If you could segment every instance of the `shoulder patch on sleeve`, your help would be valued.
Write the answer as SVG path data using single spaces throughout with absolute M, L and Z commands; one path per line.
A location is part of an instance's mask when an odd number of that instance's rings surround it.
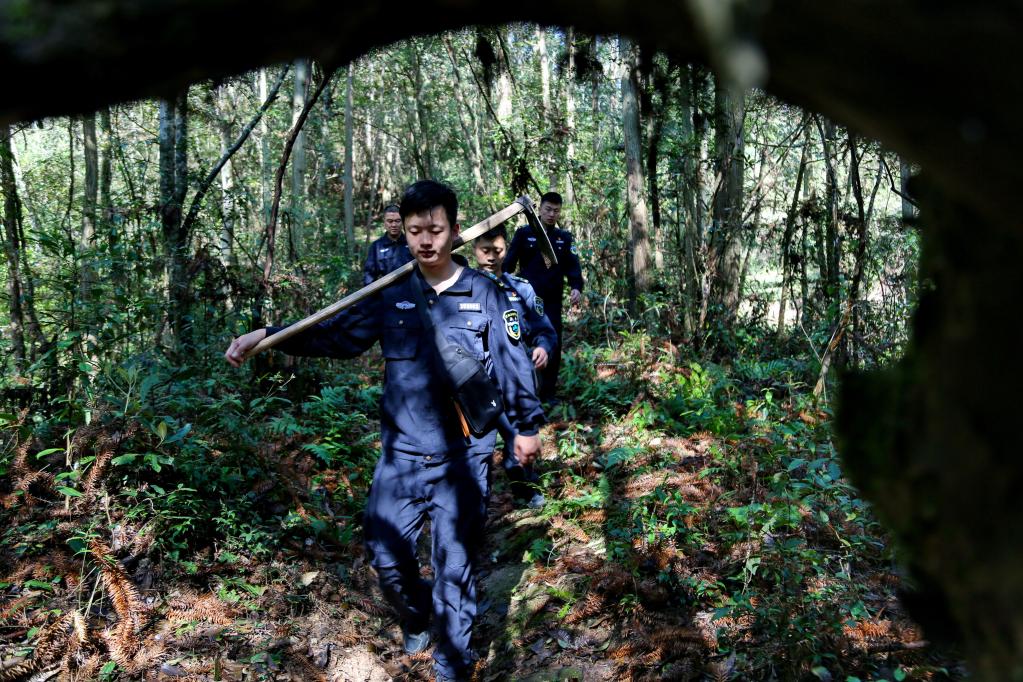
M 521 327 L 518 312 L 513 309 L 504 311 L 503 316 L 506 332 L 512 340 L 517 341 L 521 338 Z
M 543 299 L 537 295 L 534 299 L 534 310 L 538 316 L 544 316 L 544 306 Z
M 528 283 L 528 280 L 518 275 L 508 273 L 508 277 L 513 280 L 520 282 L 523 282 Z
M 573 243 L 570 247 L 570 252 L 573 254 L 578 255 L 578 251 L 577 246 Z

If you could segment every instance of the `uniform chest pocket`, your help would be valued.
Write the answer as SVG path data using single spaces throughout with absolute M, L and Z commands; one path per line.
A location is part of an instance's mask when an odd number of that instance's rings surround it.
M 401 320 L 385 325 L 380 341 L 383 358 L 390 360 L 409 360 L 415 358 L 420 334 L 420 328 L 410 326 L 406 321 Z
M 485 351 L 483 339 L 487 324 L 487 317 L 481 313 L 460 312 L 457 316 L 453 316 L 444 326 L 445 336 L 452 342 L 471 352 L 479 360 L 483 360 Z

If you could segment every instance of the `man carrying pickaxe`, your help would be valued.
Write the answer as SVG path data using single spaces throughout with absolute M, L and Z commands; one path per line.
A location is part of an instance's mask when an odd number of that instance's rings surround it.
M 234 367 L 270 344 L 295 355 L 345 358 L 359 355 L 379 340 L 386 363 L 381 415 L 382 454 L 375 471 L 364 516 L 366 544 L 383 590 L 399 613 L 405 651 L 415 654 L 429 645 L 431 617 L 437 642 L 433 655 L 437 680 L 469 679 L 472 660 L 469 644 L 476 607 L 474 560 L 481 538 L 489 492 L 489 468 L 496 438 L 493 432 L 479 436 L 468 433 L 438 371 L 430 345 L 435 340 L 424 328 L 425 314 L 443 337 L 484 363 L 500 386 L 507 417 L 515 427 L 514 452 L 520 462 L 530 463 L 538 456 L 543 412 L 528 380 L 532 367 L 521 347 L 520 321 L 492 281 L 452 257 L 452 247 L 462 242 L 457 217 L 457 198 L 450 188 L 432 181 L 420 181 L 407 188 L 400 205 L 409 246 L 416 260 L 317 315 L 322 318 L 333 311 L 338 313 L 324 321 L 257 330 L 234 339 L 224 356 Z M 433 587 L 420 577 L 415 545 L 426 519 L 431 520 Z M 465 232 L 466 241 L 527 208 L 525 202 L 507 208 Z

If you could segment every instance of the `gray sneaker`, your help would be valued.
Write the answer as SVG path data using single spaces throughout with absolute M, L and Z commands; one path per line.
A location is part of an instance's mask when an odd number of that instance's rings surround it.
M 423 651 L 430 645 L 430 633 L 428 629 L 418 633 L 410 633 L 402 629 L 403 639 L 403 647 L 406 654 L 415 654 Z
M 528 502 L 527 506 L 531 509 L 541 509 L 545 506 L 546 502 L 545 498 L 542 494 L 537 492 L 532 496 Z

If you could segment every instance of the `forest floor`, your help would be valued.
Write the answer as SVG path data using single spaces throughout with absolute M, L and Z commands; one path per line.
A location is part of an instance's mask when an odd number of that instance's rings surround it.
M 849 680 L 960 679 L 966 673 L 954 654 L 929 645 L 895 596 L 906 585 L 880 527 L 841 475 L 830 439 L 829 416 L 777 382 L 778 365 L 740 371 L 678 365 L 672 345 L 641 339 L 640 346 L 567 359 L 566 401 L 553 412 L 540 469 L 548 502 L 543 510 L 515 509 L 499 466 L 496 470 L 485 546 L 481 552 L 479 615 L 473 641 L 479 654 L 476 680 Z M 54 472 L 73 447 L 47 448 L 32 438 L 13 450 L 2 492 L 7 530 L 0 547 L 0 679 L 156 680 L 430 680 L 430 654 L 403 655 L 398 627 L 382 597 L 362 549 L 355 515 L 330 500 L 356 498 L 369 469 L 324 468 L 306 446 L 309 436 L 280 434 L 246 456 L 266 463 L 267 479 L 247 482 L 249 506 L 288 509 L 290 532 L 281 532 L 271 553 L 247 552 L 243 541 L 200 543 L 188 556 L 159 549 L 174 520 L 155 500 L 132 508 L 103 487 L 111 465 L 134 465 L 127 446 L 140 427 L 125 419 L 78 429 L 93 455 L 71 494 Z M 261 530 L 234 519 L 218 518 L 254 543 Z M 186 490 L 142 481 L 140 491 L 156 487 L 162 501 Z M 209 458 L 229 444 L 210 439 Z M 173 440 L 164 429 L 157 452 Z M 293 532 L 304 522 L 320 532 Z

